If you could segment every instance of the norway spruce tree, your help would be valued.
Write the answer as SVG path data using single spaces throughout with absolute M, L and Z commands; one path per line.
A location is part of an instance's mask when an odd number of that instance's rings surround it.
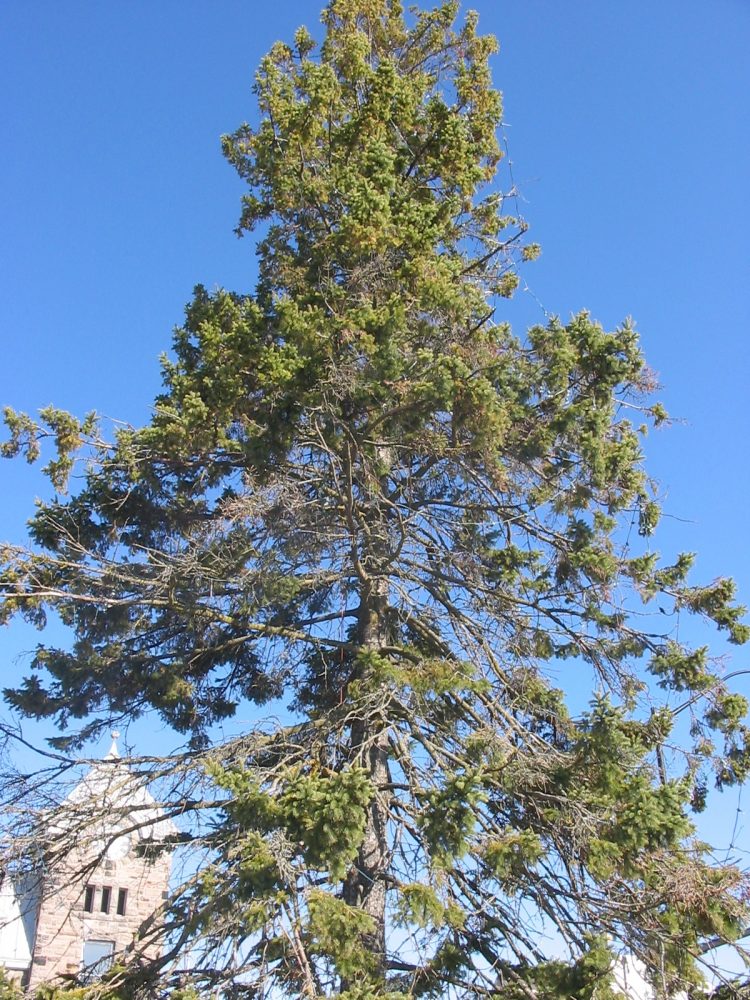
M 163 388 L 146 427 L 120 429 L 109 442 L 97 422 L 49 409 L 37 420 L 8 411 L 5 453 L 35 459 L 49 436 L 57 447 L 46 468 L 57 493 L 33 515 L 30 549 L 3 549 L 3 613 L 42 625 L 51 609 L 72 632 L 69 647 L 39 646 L 27 681 L 5 698 L 24 715 L 56 720 L 70 746 L 118 720 L 154 711 L 188 739 L 187 751 L 157 769 L 179 776 L 189 874 L 158 917 L 168 929 L 169 955 L 147 966 L 127 954 L 99 990 L 112 997 L 186 995 L 371 998 L 613 998 L 612 955 L 623 947 L 643 959 L 661 995 L 700 984 L 703 941 L 736 939 L 745 924 L 746 885 L 738 869 L 716 863 L 695 836 L 691 811 L 701 807 L 709 785 L 741 782 L 748 768 L 744 700 L 726 689 L 706 650 L 682 643 L 675 624 L 690 613 L 711 621 L 736 644 L 749 638 L 728 579 L 702 585 L 689 581 L 691 555 L 665 566 L 648 541 L 660 518 L 640 450 L 647 425 L 665 420 L 631 325 L 607 333 L 586 313 L 515 334 L 502 317 L 520 265 L 536 254 L 495 182 L 502 106 L 487 65 L 496 45 L 454 1 L 407 15 L 398 0 L 330 0 L 319 49 L 306 29 L 273 47 L 256 74 L 259 122 L 224 138 L 225 155 L 247 184 L 239 230 L 258 233 L 259 280 L 254 293 L 196 290 L 163 368 Z M 250 701 L 281 718 L 222 744 L 216 725 Z M 571 715 L 563 690 L 572 684 L 591 688 L 589 709 Z M 84 486 L 68 496 L 65 479 L 77 459 L 85 462 Z

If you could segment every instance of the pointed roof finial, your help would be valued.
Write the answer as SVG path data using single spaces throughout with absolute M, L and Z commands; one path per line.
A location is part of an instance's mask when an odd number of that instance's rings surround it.
M 120 736 L 120 732 L 117 730 L 111 730 L 112 743 L 110 748 L 104 759 L 107 760 L 116 760 L 120 758 L 120 754 L 117 745 L 117 741 Z

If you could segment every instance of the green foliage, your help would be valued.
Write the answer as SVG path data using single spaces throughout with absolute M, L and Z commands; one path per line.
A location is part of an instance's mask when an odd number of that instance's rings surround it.
M 51 406 L 39 410 L 40 423 L 23 413 L 19 413 L 6 406 L 4 410 L 4 422 L 10 434 L 9 440 L 0 444 L 0 455 L 11 458 L 22 454 L 28 463 L 36 462 L 42 452 L 40 442 L 46 438 L 52 438 L 56 457 L 50 460 L 43 470 L 56 490 L 65 491 L 74 463 L 75 454 L 96 431 L 98 423 L 96 413 L 90 412 L 82 422 L 67 412 Z
M 342 879 L 354 859 L 363 837 L 368 806 L 373 796 L 373 786 L 367 773 L 361 766 L 324 775 L 317 773 L 290 773 L 275 796 L 263 791 L 252 774 L 241 770 L 226 770 L 214 764 L 208 769 L 217 784 L 231 793 L 232 799 L 224 808 L 239 829 L 250 828 L 250 832 L 243 834 L 247 857 L 242 870 L 255 888 L 268 889 L 276 880 L 275 863 L 261 835 L 282 828 L 292 843 L 299 846 L 309 867 L 328 871 L 333 881 Z
M 434 861 L 438 866 L 449 865 L 456 858 L 462 857 L 468 849 L 470 836 L 474 829 L 479 805 L 486 797 L 479 774 L 472 773 L 450 775 L 441 787 L 425 793 L 423 797 L 424 805 L 419 820 L 427 846 Z
M 670 641 L 655 654 L 649 665 L 650 671 L 660 678 L 660 686 L 677 690 L 703 691 L 715 683 L 715 678 L 708 668 L 708 647 L 701 647 L 694 650 L 686 649 L 674 641 Z
M 375 970 L 375 958 L 365 946 L 364 938 L 374 930 L 374 922 L 372 917 L 323 892 L 312 891 L 308 899 L 309 921 L 306 930 L 313 953 L 322 955 L 332 960 L 341 976 L 346 980 L 367 975 Z
M 729 641 L 735 644 L 743 644 L 750 639 L 750 626 L 739 621 L 746 609 L 732 605 L 736 589 L 734 582 L 729 579 L 720 579 L 708 586 L 686 588 L 680 596 L 679 604 L 714 621 L 720 629 L 727 631 Z
M 528 975 L 537 995 L 545 1000 L 567 1000 L 571 997 L 581 1000 L 618 1000 L 622 995 L 612 987 L 612 972 L 614 957 L 603 937 L 588 939 L 585 952 L 575 963 L 549 962 L 541 964 Z
M 368 774 L 360 767 L 325 776 L 301 777 L 289 783 L 278 800 L 282 820 L 291 838 L 302 842 L 305 846 L 306 860 L 310 867 L 326 869 L 334 881 L 342 878 L 355 856 L 363 838 L 367 808 L 373 795 L 373 788 Z
M 491 870 L 504 886 L 510 889 L 518 878 L 526 875 L 544 855 L 545 851 L 538 835 L 528 830 L 510 832 L 503 836 L 494 837 L 485 844 L 484 859 Z
M 337 1000 L 408 1000 L 414 994 L 381 989 L 383 988 L 375 986 L 371 984 L 358 984 L 336 995 Z
M 20 988 L 7 975 L 4 969 L 0 968 L 0 1000 L 20 1000 L 23 994 Z
M 422 928 L 432 927 L 438 929 L 442 926 L 446 918 L 446 909 L 434 889 L 421 883 L 415 883 L 401 887 L 398 902 L 398 922 L 407 927 L 413 925 Z

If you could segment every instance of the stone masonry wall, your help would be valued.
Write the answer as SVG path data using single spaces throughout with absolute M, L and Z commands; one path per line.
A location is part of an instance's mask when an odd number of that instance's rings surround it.
M 81 875 L 86 863 L 83 859 L 68 858 L 67 871 L 58 871 L 46 882 L 38 920 L 35 946 L 29 981 L 30 989 L 63 975 L 79 973 L 82 966 L 84 941 L 102 940 L 115 942 L 115 954 L 122 952 L 137 938 L 142 924 L 161 906 L 168 888 L 171 860 L 168 853 L 150 861 L 131 853 L 123 859 L 105 860 Z M 95 886 L 93 912 L 84 912 L 85 888 L 87 884 Z M 142 953 L 147 957 L 155 957 L 161 950 L 161 942 L 158 938 L 142 947 Z M 111 888 L 109 913 L 101 912 L 101 890 L 104 885 Z M 117 915 L 118 892 L 125 888 L 128 894 L 125 915 Z

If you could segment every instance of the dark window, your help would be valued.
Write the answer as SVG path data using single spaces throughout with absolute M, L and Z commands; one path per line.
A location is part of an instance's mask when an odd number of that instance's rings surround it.
M 84 941 L 83 950 L 83 978 L 87 981 L 101 977 L 112 965 L 115 945 L 114 941 L 98 940 Z
M 101 889 L 101 899 L 100 910 L 104 913 L 109 913 L 111 900 L 111 887 L 106 886 Z
M 116 911 L 118 915 L 125 915 L 127 902 L 127 889 L 121 887 L 118 892 L 117 905 L 117 909 Z
M 85 886 L 84 901 L 84 911 L 89 913 L 93 911 L 94 905 L 95 886 L 90 884 Z

